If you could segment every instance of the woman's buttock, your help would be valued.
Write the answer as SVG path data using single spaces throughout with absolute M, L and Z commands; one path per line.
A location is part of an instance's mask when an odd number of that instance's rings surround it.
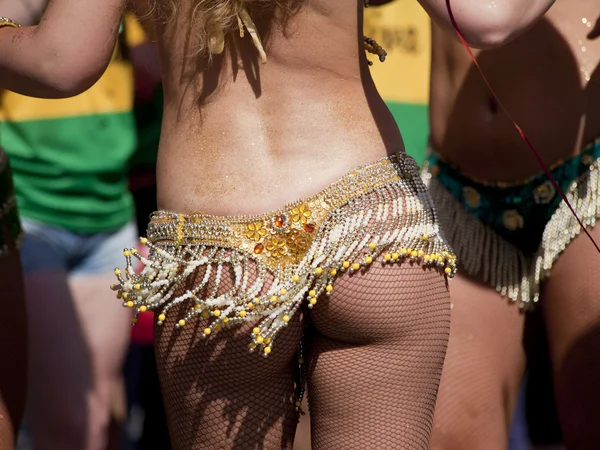
M 446 279 L 436 270 L 413 263 L 407 262 L 396 266 L 377 264 L 370 267 L 365 272 L 342 275 L 336 283 L 336 288 L 332 295 L 320 300 L 318 305 L 311 311 L 311 323 L 317 332 L 326 337 L 342 342 L 358 344 L 372 344 L 397 342 L 407 338 L 412 341 L 420 333 L 425 339 L 432 331 L 434 323 L 438 324 L 440 319 L 449 323 L 450 298 Z

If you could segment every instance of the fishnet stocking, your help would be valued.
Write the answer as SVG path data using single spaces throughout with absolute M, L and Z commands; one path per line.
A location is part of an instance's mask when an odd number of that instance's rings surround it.
M 342 277 L 337 283 L 333 296 L 314 309 L 311 317 L 316 332 L 310 348 L 309 387 L 309 399 L 312 421 L 313 450 L 328 449 L 428 449 L 437 391 L 449 335 L 450 313 L 448 292 L 442 277 L 435 271 L 405 264 L 391 267 L 372 266 L 366 273 Z
M 259 354 L 248 352 L 249 337 L 253 326 L 249 324 L 222 331 L 204 340 L 202 331 L 208 323 L 208 319 L 192 321 L 181 330 L 174 329 L 176 318 L 182 316 L 189 304 L 184 304 L 171 310 L 164 324 L 156 330 L 157 360 L 173 450 L 220 449 L 291 449 L 298 417 L 294 404 L 295 381 L 298 371 L 296 353 L 303 331 L 302 314 L 297 314 L 287 328 L 278 335 L 273 353 L 266 359 Z M 232 287 L 232 274 L 223 272 L 218 293 L 226 291 Z M 206 291 L 213 289 L 209 284 Z

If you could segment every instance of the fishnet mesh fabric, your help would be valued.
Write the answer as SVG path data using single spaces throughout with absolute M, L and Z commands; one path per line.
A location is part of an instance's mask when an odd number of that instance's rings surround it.
M 398 448 L 415 450 L 428 448 L 436 397 L 449 335 L 450 305 L 446 281 L 437 270 L 410 264 L 384 266 L 378 261 L 364 271 L 339 276 L 332 295 L 322 297 L 310 314 L 312 325 L 307 331 L 306 350 L 309 360 L 309 403 L 311 411 L 313 450 L 359 448 L 363 449 Z M 296 353 L 305 329 L 304 313 L 295 315 L 289 325 L 276 338 L 271 355 L 265 359 L 260 355 L 247 353 L 253 323 L 227 329 L 203 339 L 202 332 L 211 319 L 194 319 L 179 330 L 174 327 L 177 320 L 191 305 L 185 301 L 171 309 L 164 324 L 156 330 L 157 361 L 173 449 L 291 449 L 298 419 L 294 404 L 294 394 L 299 372 Z M 217 293 L 225 292 L 233 286 L 233 270 L 224 270 Z M 202 269 L 181 290 L 191 289 L 204 274 Z M 251 267 L 250 283 L 255 276 L 256 268 Z M 370 194 L 377 204 L 378 195 L 376 191 Z M 203 292 L 211 292 L 210 282 Z M 264 293 L 271 287 L 266 283 Z
M 315 333 L 309 349 L 311 359 L 308 375 L 313 450 L 326 449 L 428 449 L 437 392 L 449 335 L 450 317 L 449 295 L 443 279 L 436 271 L 405 264 L 391 267 L 372 266 L 367 272 L 343 277 L 338 281 L 333 295 L 315 308 L 311 316 Z
M 208 338 L 203 338 L 203 330 L 211 319 L 195 319 L 181 329 L 174 329 L 177 318 L 184 315 L 189 304 L 184 303 L 170 310 L 164 325 L 156 328 L 157 362 L 173 450 L 220 449 L 291 449 L 298 418 L 294 403 L 295 384 L 298 372 L 296 353 L 303 334 L 302 314 L 298 314 L 277 337 L 273 347 L 273 352 L 267 359 L 258 353 L 249 354 L 248 349 L 253 323 L 222 330 Z M 218 293 L 228 291 L 233 285 L 233 277 L 230 271 L 223 272 Z M 196 274 L 196 281 L 203 276 L 203 271 Z M 210 291 L 213 287 L 209 284 L 205 290 Z

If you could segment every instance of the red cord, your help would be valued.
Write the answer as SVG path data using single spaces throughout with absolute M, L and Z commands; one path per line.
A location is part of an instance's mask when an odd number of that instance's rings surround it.
M 582 229 L 589 238 L 600 254 L 600 247 L 583 224 L 561 188 L 556 180 L 552 175 L 549 168 L 544 162 L 540 155 L 519 125 L 516 122 L 496 94 L 494 90 L 485 76 L 477 60 L 473 54 L 469 46 L 463 36 L 454 17 L 450 4 L 450 0 L 446 0 L 446 4 L 450 19 L 455 30 L 478 70 L 483 80 L 503 111 L 517 130 L 550 180 L 578 222 Z

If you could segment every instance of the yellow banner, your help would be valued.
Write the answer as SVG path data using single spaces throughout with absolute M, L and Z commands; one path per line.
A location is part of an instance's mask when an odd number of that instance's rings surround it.
M 367 8 L 365 12 L 364 35 L 374 39 L 389 53 L 385 63 L 375 62 L 371 69 L 377 88 L 386 102 L 427 104 L 429 97 L 429 84 L 431 37 L 429 17 L 421 7 L 416 0 L 396 0 L 384 6 Z

